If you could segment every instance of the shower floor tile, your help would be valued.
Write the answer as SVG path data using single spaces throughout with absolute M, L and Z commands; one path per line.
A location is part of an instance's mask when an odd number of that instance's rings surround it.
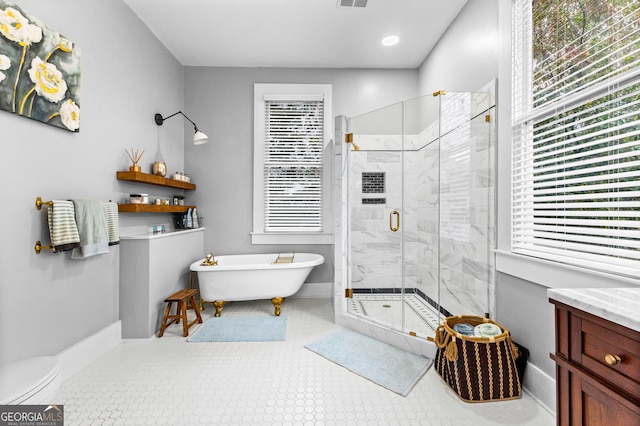
M 64 404 L 65 425 L 289 425 L 472 425 L 476 426 L 503 425 L 555 426 L 555 418 L 526 393 L 518 400 L 481 404 L 465 404 L 448 388 L 432 367 L 418 383 L 407 397 L 402 397 L 355 374 L 304 348 L 305 344 L 338 327 L 333 321 L 332 303 L 330 299 L 286 299 L 281 313 L 288 318 L 287 341 L 274 342 L 190 343 L 182 336 L 182 327 L 176 325 L 167 328 L 164 337 L 125 341 L 64 382 L 52 403 Z M 228 303 L 223 310 L 222 316 L 272 316 L 273 308 L 270 301 Z M 202 313 L 205 320 L 213 313 L 210 303 Z M 196 325 L 189 331 L 191 336 L 201 325 Z
M 402 331 L 402 318 L 403 314 L 402 295 L 398 294 L 385 293 L 381 294 L 364 294 L 356 293 L 349 301 L 349 312 L 359 315 L 365 316 L 369 319 L 378 322 L 389 325 L 396 330 Z M 407 333 L 411 331 L 415 332 L 418 336 L 434 336 L 437 327 L 439 323 L 439 317 L 436 311 L 421 297 L 415 294 L 404 294 L 404 308 L 405 320 L 404 329 Z

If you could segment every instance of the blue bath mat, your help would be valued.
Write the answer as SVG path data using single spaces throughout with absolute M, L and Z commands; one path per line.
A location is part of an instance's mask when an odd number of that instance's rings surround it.
M 347 329 L 342 328 L 324 336 L 313 342 L 305 345 L 306 348 L 347 369 L 373 382 L 398 394 L 406 397 L 431 366 L 433 360 L 403 350 L 393 346 Z
M 286 340 L 287 321 L 287 317 L 279 316 L 271 317 L 216 317 L 207 319 L 193 336 L 188 339 L 189 342 L 251 342 L 282 341 Z

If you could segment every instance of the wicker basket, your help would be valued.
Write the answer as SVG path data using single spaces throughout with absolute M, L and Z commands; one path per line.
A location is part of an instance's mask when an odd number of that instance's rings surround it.
M 520 398 L 522 390 L 521 382 L 516 365 L 516 359 L 519 353 L 511 338 L 509 331 L 494 321 L 482 317 L 472 316 L 451 316 L 444 319 L 443 324 L 439 325 L 436 331 L 435 340 L 438 349 L 435 361 L 435 367 L 437 372 L 453 391 L 463 400 L 467 402 L 482 402 Z M 459 323 L 467 323 L 474 326 L 484 323 L 492 323 L 504 330 L 501 334 L 491 337 L 478 337 L 462 335 L 453 330 L 453 326 Z

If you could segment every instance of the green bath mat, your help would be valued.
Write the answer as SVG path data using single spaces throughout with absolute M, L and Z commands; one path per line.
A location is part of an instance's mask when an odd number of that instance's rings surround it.
M 369 380 L 398 394 L 406 397 L 432 365 L 433 360 L 403 350 L 396 347 L 350 330 L 341 328 L 324 336 L 313 342 L 305 345 L 306 348 L 347 369 Z
M 280 316 L 274 317 L 224 317 L 210 318 L 206 320 L 194 335 L 188 338 L 188 342 L 251 342 L 282 341 L 286 340 L 287 321 L 287 317 Z

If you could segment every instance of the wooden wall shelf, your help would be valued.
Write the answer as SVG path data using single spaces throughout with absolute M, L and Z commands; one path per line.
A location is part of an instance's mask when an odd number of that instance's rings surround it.
M 190 190 L 196 190 L 196 185 L 192 183 L 189 183 L 167 178 L 161 176 L 139 172 L 123 171 L 118 171 L 116 175 L 118 180 L 123 180 L 143 183 L 161 186 Z M 152 207 L 168 207 L 166 206 L 154 206 Z M 184 207 L 182 206 L 174 206 L 177 207 Z
M 195 206 L 182 206 L 168 205 L 134 204 L 118 204 L 118 211 L 121 212 L 144 213 L 144 212 L 151 213 L 182 213 L 186 212 L 190 208 L 195 208 Z

